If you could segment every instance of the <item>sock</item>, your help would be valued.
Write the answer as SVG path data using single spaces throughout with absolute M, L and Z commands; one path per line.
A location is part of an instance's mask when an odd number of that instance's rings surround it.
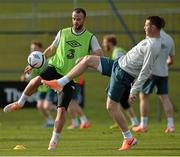
M 141 121 L 140 126 L 144 128 L 147 127 L 148 119 L 148 117 L 141 117 Z
M 80 117 L 81 124 L 84 123 L 86 123 L 88 120 L 86 116 L 84 115 Z
M 79 122 L 78 118 L 74 118 L 72 119 L 72 123 L 75 127 L 79 126 Z
M 19 97 L 18 103 L 21 107 L 24 106 L 24 105 L 27 100 L 29 96 L 28 96 L 23 93 L 20 98 Z
M 130 119 L 131 121 L 132 126 L 135 126 L 139 124 L 139 122 L 137 118 L 138 117 L 133 117 Z
M 47 119 L 47 123 L 50 124 L 54 124 L 54 120 L 50 114 Z
M 124 139 L 128 139 L 132 138 L 132 135 L 129 129 L 128 131 L 124 132 L 122 132 L 123 137 Z
M 50 142 L 54 142 L 58 143 L 59 137 L 60 139 L 60 134 L 55 132 L 54 130 L 52 136 L 52 137 L 50 141 Z
M 99 59 L 99 64 L 97 68 L 97 72 L 98 70 L 101 74 L 102 72 L 102 68 L 101 61 Z
M 68 83 L 70 82 L 70 81 L 67 76 L 65 76 L 57 80 L 58 84 L 62 86 L 64 86 Z
M 174 118 L 172 117 L 168 117 L 167 120 L 167 127 L 170 128 L 174 127 Z

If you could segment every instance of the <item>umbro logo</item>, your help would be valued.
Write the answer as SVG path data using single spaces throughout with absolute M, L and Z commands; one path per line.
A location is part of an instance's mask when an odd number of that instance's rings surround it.
M 70 46 L 74 48 L 75 47 L 83 46 L 81 44 L 75 40 L 71 40 L 73 41 L 67 41 L 66 43 L 70 45 Z

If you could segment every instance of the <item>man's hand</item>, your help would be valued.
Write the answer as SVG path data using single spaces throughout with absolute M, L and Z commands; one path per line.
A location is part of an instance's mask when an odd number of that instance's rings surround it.
M 136 94 L 132 94 L 130 93 L 128 101 L 130 102 L 128 103 L 134 103 L 136 99 Z
M 24 69 L 24 73 L 29 73 L 27 74 L 31 73 L 32 69 L 33 68 L 29 65 L 25 67 L 27 68 Z
M 167 63 L 168 65 L 172 65 L 173 63 L 173 57 L 172 56 L 168 56 Z

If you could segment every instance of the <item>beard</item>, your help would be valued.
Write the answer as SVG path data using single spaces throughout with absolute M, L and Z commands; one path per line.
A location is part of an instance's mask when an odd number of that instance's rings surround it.
M 82 24 L 80 25 L 76 26 L 78 25 L 74 25 L 74 29 L 77 31 L 78 31 L 82 30 L 83 26 Z

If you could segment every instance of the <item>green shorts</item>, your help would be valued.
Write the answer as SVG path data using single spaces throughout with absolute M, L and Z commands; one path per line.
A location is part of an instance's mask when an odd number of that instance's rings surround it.
M 146 94 L 150 94 L 152 93 L 154 88 L 156 87 L 157 88 L 157 92 L 155 93 L 160 94 L 168 94 L 168 77 L 163 77 L 152 75 L 145 83 L 143 86 L 143 88 L 142 92 Z
M 124 103 L 128 103 L 129 92 L 130 92 L 132 82 L 134 81 L 134 77 L 129 74 L 119 67 L 118 60 L 115 60 L 113 64 L 111 76 L 108 88 L 107 89 L 107 93 L 110 98 L 114 101 L 119 102 L 122 104 Z

